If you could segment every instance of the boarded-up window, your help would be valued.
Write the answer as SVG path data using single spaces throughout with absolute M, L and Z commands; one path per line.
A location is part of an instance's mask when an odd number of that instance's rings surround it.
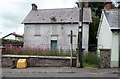
M 52 35 L 57 35 L 57 26 L 56 25 L 52 25 Z
M 38 36 L 40 35 L 40 26 L 39 25 L 35 25 L 35 35 Z

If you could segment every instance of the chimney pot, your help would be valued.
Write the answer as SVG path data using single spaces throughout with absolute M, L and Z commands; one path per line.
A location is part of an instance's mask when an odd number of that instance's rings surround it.
M 104 5 L 104 9 L 105 11 L 110 10 L 112 6 L 112 2 L 106 2 Z
M 30 5 L 32 5 L 32 10 L 37 10 L 37 5 L 34 3 Z

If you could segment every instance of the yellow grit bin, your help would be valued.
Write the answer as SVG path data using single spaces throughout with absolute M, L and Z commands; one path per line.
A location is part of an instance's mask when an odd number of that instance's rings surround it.
M 17 64 L 17 68 L 26 68 L 27 66 L 27 60 L 25 59 L 18 59 Z

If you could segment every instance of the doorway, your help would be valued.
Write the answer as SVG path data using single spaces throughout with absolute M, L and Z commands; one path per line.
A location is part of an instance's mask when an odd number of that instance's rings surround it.
M 57 40 L 51 40 L 51 50 L 57 50 Z

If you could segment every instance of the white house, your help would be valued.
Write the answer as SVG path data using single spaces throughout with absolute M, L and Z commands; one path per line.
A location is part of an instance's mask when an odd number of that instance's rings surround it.
M 10 39 L 14 40 L 23 41 L 23 36 L 15 33 L 15 32 L 11 33 L 10 33 L 5 36 L 2 37 L 2 39 Z
M 50 9 L 37 9 L 37 5 L 36 4 L 32 4 L 32 9 L 29 13 L 25 18 L 23 22 L 22 22 L 24 25 L 24 46 L 29 46 L 34 47 L 38 46 L 42 48 L 62 49 L 66 50 L 70 49 L 70 35 L 71 29 L 73 32 L 73 49 L 75 49 L 77 48 L 78 32 L 78 28 L 80 23 L 79 20 L 79 14 L 80 16 L 79 8 L 68 8 Z M 89 23 L 92 22 L 91 13 L 91 9 L 89 8 L 84 8 L 83 11 L 84 15 L 83 20 L 83 44 L 87 51 L 89 32 Z
M 120 9 L 105 9 L 105 7 L 103 11 L 102 11 L 100 23 L 98 30 L 97 38 L 98 40 L 98 50 L 100 53 L 99 49 L 110 49 L 111 51 L 111 55 L 110 66 L 113 67 L 118 67 L 119 65 L 119 60 L 120 46 L 119 48 L 120 44 L 120 23 L 119 25 L 120 21 L 120 17 L 119 19 L 120 15 Z

